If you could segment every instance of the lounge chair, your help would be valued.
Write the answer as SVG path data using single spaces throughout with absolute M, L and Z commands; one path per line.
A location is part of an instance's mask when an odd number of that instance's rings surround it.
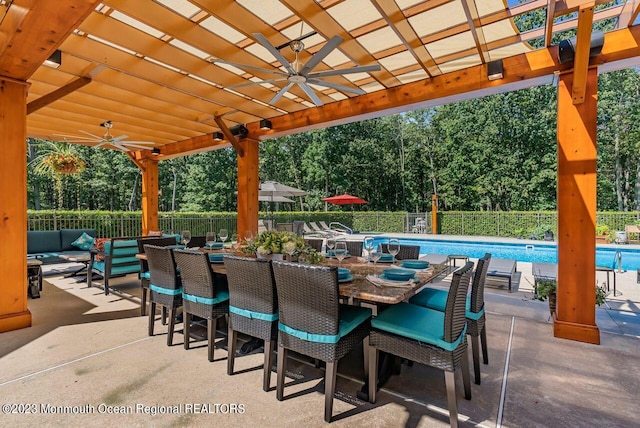
M 303 225 L 303 229 L 304 233 L 303 233 L 305 236 L 322 237 L 326 236 L 326 234 L 315 231 L 308 226 L 305 221 L 305 223 Z
M 320 235 L 328 238 L 330 237 L 334 237 L 338 234 L 330 230 L 324 230 L 315 222 L 309 222 L 310 225 L 314 233 L 316 233 Z
M 418 258 L 421 260 L 427 261 L 432 264 L 448 264 L 449 262 L 449 256 L 447 255 L 431 253 L 432 254 L 427 254 Z
M 517 261 L 512 259 L 491 258 L 487 274 L 486 285 L 499 286 L 504 285 L 504 280 L 506 279 L 509 291 L 512 292 L 512 281 L 517 268 Z
M 330 233 L 336 235 L 343 235 L 352 234 L 351 229 L 347 228 L 347 226 L 345 226 L 337 222 L 332 222 L 331 225 L 340 225 L 343 227 L 339 229 L 326 224 L 327 223 L 323 221 L 319 221 L 320 226 L 325 232 Z
M 532 262 L 532 272 L 534 279 L 534 287 L 537 287 L 538 282 L 544 280 L 557 280 L 558 272 L 558 265 L 554 263 L 550 263 Z M 613 295 L 615 296 L 617 292 L 616 288 L 617 286 L 616 272 L 613 267 L 605 266 L 596 266 L 596 272 L 605 272 L 607 276 L 606 283 L 607 292 L 610 292 L 610 273 L 613 273 Z

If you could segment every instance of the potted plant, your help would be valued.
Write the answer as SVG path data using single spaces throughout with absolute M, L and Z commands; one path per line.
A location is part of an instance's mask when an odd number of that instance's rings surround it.
M 610 233 L 610 229 L 608 225 L 598 224 L 595 229 L 596 235 L 596 243 L 608 243 L 610 242 L 609 237 Z
M 255 255 L 260 258 L 270 258 L 276 260 L 281 260 L 286 256 L 291 262 L 299 258 L 303 258 L 308 262 L 314 264 L 322 262 L 325 259 L 313 249 L 305 245 L 303 237 L 291 232 L 280 232 L 273 230 L 261 232 L 254 240 L 248 241 L 246 246 L 242 249 L 243 253 L 249 255 Z
M 549 300 L 549 308 L 551 316 L 555 313 L 557 300 L 557 284 L 555 279 L 544 279 L 538 281 L 534 288 L 535 293 L 534 298 L 541 301 Z M 596 281 L 595 290 L 595 294 L 596 298 L 595 302 L 597 306 L 602 305 L 605 301 L 607 293 L 604 285 L 599 287 Z

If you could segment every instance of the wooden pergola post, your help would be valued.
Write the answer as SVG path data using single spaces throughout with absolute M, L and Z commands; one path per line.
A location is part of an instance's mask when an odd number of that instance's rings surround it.
M 158 221 L 159 195 L 159 186 L 158 161 L 152 158 L 146 158 L 141 161 L 143 167 L 142 172 L 142 197 L 141 201 L 142 215 L 142 235 L 148 235 L 149 231 L 160 231 Z
M 431 223 L 432 225 L 431 230 L 432 234 L 438 234 L 438 213 L 437 209 L 438 203 L 438 198 L 436 194 L 432 195 L 432 204 L 431 217 L 432 215 Z
M 0 234 L 0 271 L 2 275 L 0 282 L 0 332 L 8 331 L 31 326 L 31 314 L 27 306 L 26 254 L 27 250 L 26 233 L 27 229 L 26 140 L 26 101 L 28 85 L 24 82 L 0 77 L 0 145 L 2 153 L 0 157 Z
M 257 140 L 247 138 L 238 143 L 242 146 L 242 150 L 238 154 L 238 188 L 237 211 L 238 215 L 237 228 L 238 240 L 243 239 L 244 235 L 246 231 L 251 231 L 255 237 L 257 232 L 258 220 L 258 200 L 259 180 L 258 175 L 259 145 Z
M 574 82 L 574 73 L 560 74 L 558 89 L 558 106 L 557 129 L 558 151 L 558 183 L 557 187 L 558 211 L 558 260 L 557 315 L 554 320 L 554 336 L 563 338 L 597 344 L 601 343 L 599 330 L 595 322 L 595 235 L 596 209 L 596 163 L 597 155 L 596 136 L 597 114 L 597 69 L 591 68 L 587 72 L 584 102 L 574 104 L 572 89 Z

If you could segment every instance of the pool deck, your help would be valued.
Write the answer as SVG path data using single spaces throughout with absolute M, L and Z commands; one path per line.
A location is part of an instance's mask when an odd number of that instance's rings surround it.
M 0 396 L 2 404 L 15 403 L 93 408 L 93 413 L 76 415 L 63 411 L 47 414 L 14 414 L 0 416 L 3 426 L 28 427 L 40 425 L 60 427 L 103 426 L 167 426 L 202 427 L 217 424 L 233 427 L 327 427 L 323 420 L 323 371 L 306 358 L 289 359 L 284 402 L 275 399 L 275 370 L 270 392 L 262 392 L 261 351 L 236 358 L 236 375 L 226 375 L 226 339 L 220 334 L 213 364 L 206 360 L 206 345 L 197 343 L 190 351 L 183 350 L 181 333 L 174 335 L 175 346 L 166 347 L 166 328 L 156 321 L 156 336 L 147 337 L 147 318 L 139 315 L 140 289 L 135 274 L 113 280 L 115 292 L 106 297 L 100 288 L 89 288 L 73 279 L 56 275 L 46 277 L 41 299 L 28 300 L 33 317 L 33 327 L 0 335 Z M 584 426 L 628 427 L 637 425 L 636 397 L 640 395 L 640 321 L 640 290 L 634 271 L 617 275 L 619 296 L 608 296 L 609 306 L 596 309 L 602 344 L 598 346 L 553 338 L 547 303 L 532 300 L 531 264 L 518 262 L 518 290 L 512 293 L 502 289 L 486 289 L 489 365 L 482 365 L 482 385 L 472 384 L 472 401 L 463 400 L 459 372 L 457 378 L 460 421 L 463 427 Z M 377 403 L 371 404 L 357 398 L 355 392 L 362 386 L 362 354 L 358 349 L 340 361 L 332 427 L 448 427 L 443 373 L 417 364 L 401 366 L 401 374 L 393 377 L 380 392 Z M 243 412 L 207 413 L 186 411 L 189 404 L 242 404 Z M 149 415 L 134 406 L 179 406 L 180 414 Z M 131 414 L 107 414 L 100 405 L 133 407 Z

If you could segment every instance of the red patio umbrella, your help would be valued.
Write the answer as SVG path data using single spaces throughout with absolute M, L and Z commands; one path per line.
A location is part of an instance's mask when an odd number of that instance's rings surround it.
M 366 204 L 367 201 L 361 198 L 347 194 L 342 194 L 344 195 L 340 195 L 324 198 L 323 197 L 322 201 L 337 205 L 360 204 Z

